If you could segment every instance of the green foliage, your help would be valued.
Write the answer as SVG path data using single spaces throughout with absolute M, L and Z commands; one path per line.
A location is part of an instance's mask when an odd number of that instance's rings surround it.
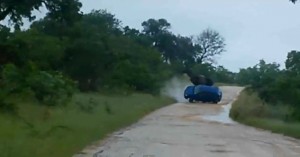
M 65 97 L 63 93 L 69 93 L 69 82 L 60 77 L 60 75 L 66 75 L 78 83 L 78 86 L 81 91 L 121 91 L 125 93 L 129 93 L 133 91 L 139 91 L 153 94 L 157 94 L 165 81 L 174 75 L 183 73 L 184 70 L 193 68 L 200 74 L 215 76 L 221 80 L 226 81 L 225 76 L 228 72 L 215 71 L 215 67 L 210 64 L 205 64 L 197 63 L 197 56 L 203 53 L 200 44 L 195 44 L 192 38 L 173 34 L 170 30 L 171 24 L 165 19 L 150 19 L 142 23 L 144 30 L 142 31 L 122 26 L 120 21 L 112 14 L 104 10 L 93 10 L 89 13 L 81 15 L 79 12 L 81 5 L 77 0 L 71 0 L 61 1 L 57 0 L 51 1 L 37 1 L 30 3 L 22 2 L 26 13 L 18 12 L 19 6 L 14 7 L 16 15 L 8 15 L 12 18 L 23 16 L 27 17 L 31 17 L 31 11 L 36 9 L 44 3 L 45 7 L 49 10 L 45 18 L 34 22 L 28 30 L 11 32 L 7 27 L 0 27 L 0 49 L 4 53 L 0 53 L 0 71 L 6 64 L 14 64 L 14 67 L 6 67 L 5 72 L 5 77 L 12 76 L 3 80 L 7 86 L 11 83 L 12 91 L 17 93 L 31 89 L 38 100 L 49 105 L 57 103 L 61 103 L 59 96 Z M 220 34 L 211 30 L 206 39 L 212 39 L 209 41 L 214 41 L 221 38 Z M 6 71 L 14 72 L 19 76 L 8 75 Z M 213 58 L 214 53 L 206 57 Z M 18 18 L 15 23 L 21 22 Z M 53 103 L 52 100 L 58 100 Z
M 24 120 L 22 121 L 12 116 L 0 114 L 0 147 L 1 157 L 13 157 L 17 156 L 28 157 L 67 157 L 72 156 L 77 153 L 85 147 L 93 142 L 104 138 L 111 133 L 127 126 L 135 122 L 150 112 L 175 102 L 167 97 L 155 97 L 148 94 L 134 94 L 127 96 L 106 96 L 95 93 L 79 93 L 74 95 L 71 102 L 66 106 L 62 108 L 47 108 L 43 106 L 36 105 L 34 101 L 27 101 L 18 97 L 14 97 L 14 102 L 19 108 L 18 113 Z M 25 121 L 31 123 L 33 127 L 28 127 Z M 84 113 L 81 109 L 82 106 L 86 109 Z M 80 106 L 76 104 L 81 104 Z
M 88 90 L 96 90 L 97 86 L 96 84 L 98 79 L 100 79 L 100 76 L 104 75 L 107 71 L 106 67 L 109 68 L 111 63 L 113 63 L 109 54 L 105 52 L 104 46 L 101 42 L 86 40 L 78 40 L 71 45 L 67 49 L 64 57 L 64 67 L 65 72 L 78 82 L 80 89 L 85 91 Z
M 244 85 L 251 85 L 252 88 L 257 91 L 259 95 L 263 100 L 268 101 L 272 100 L 273 96 L 273 95 L 269 93 L 270 88 L 268 87 L 272 87 L 276 80 L 278 78 L 283 75 L 279 68 L 280 65 L 276 63 L 267 63 L 263 60 L 259 60 L 261 61 L 256 65 L 254 67 L 250 67 L 246 69 L 241 69 L 239 74 L 238 72 L 237 77 L 237 82 Z
M 15 114 L 17 110 L 17 108 L 15 104 L 7 101 L 7 96 L 9 96 L 9 95 L 6 91 L 0 90 L 0 114 L 2 113 L 6 113 Z
M 10 28 L 7 27 L 0 24 L 0 41 L 1 43 L 6 42 L 11 34 L 10 32 Z
M 289 73 L 289 75 L 295 76 L 299 76 L 300 74 L 300 61 L 299 63 L 300 57 L 300 52 L 298 51 L 292 51 L 288 53 L 287 59 L 285 63 L 287 72 Z
M 245 84 L 249 83 L 251 84 L 253 88 L 258 89 L 263 87 L 267 84 L 270 84 L 275 81 L 275 78 L 279 77 L 281 73 L 279 67 L 280 65 L 276 63 L 267 63 L 263 60 L 260 60 L 260 62 L 252 68 L 244 69 L 240 70 L 242 71 L 240 78 L 244 79 L 247 81 L 243 83 Z M 242 82 L 241 80 L 238 81 Z M 242 75 L 246 74 L 245 75 L 245 76 Z M 248 78 L 248 79 L 246 78 L 247 76 Z
M 71 97 L 74 91 L 74 82 L 71 80 L 65 77 L 60 73 L 51 73 L 44 71 L 40 71 L 36 69 L 32 65 L 28 65 L 25 69 L 20 69 L 12 64 L 9 64 L 4 66 L 2 73 L 1 92 L 4 92 L 7 96 L 24 93 L 27 90 L 31 90 L 34 94 L 35 98 L 41 103 L 49 106 L 62 105 L 66 104 Z
M 300 98 L 300 65 L 299 67 L 300 51 L 292 51 L 287 55 L 286 65 L 286 69 L 282 70 L 279 69 L 279 64 L 273 63 L 268 64 L 261 60 L 258 64 L 253 67 L 250 67 L 246 69 L 241 69 L 236 78 L 239 84 L 249 85 L 253 90 L 258 93 L 259 98 L 268 103 L 275 105 L 284 105 L 292 107 L 292 112 L 289 116 L 289 119 L 294 120 L 300 120 L 300 104 L 299 106 Z
M 93 30 L 93 33 L 100 33 L 98 32 L 104 33 L 109 35 L 112 34 L 121 34 L 120 28 L 121 28 L 120 24 L 121 24 L 120 20 L 116 19 L 114 15 L 110 13 L 105 10 L 92 10 L 91 13 L 89 13 L 83 16 L 82 23 L 84 29 L 85 29 L 89 28 Z
M 34 62 L 40 69 L 47 70 L 56 70 L 60 67 L 63 56 L 64 56 L 65 42 L 58 39 L 59 38 L 49 36 L 41 33 L 34 29 L 32 29 L 27 31 L 14 33 L 14 38 L 13 38 L 8 41 L 8 45 L 15 45 L 14 51 L 20 56 L 20 60 L 21 60 L 20 64 L 24 65 L 29 61 Z
M 159 20 L 154 19 L 150 19 L 148 20 L 143 22 L 142 25 L 144 29 L 143 32 L 144 32 L 154 38 L 158 35 L 161 34 L 168 32 L 168 31 L 171 27 L 171 24 L 165 19 L 157 19 Z
M 289 136 L 300 138 L 300 126 L 299 122 L 291 122 L 290 119 L 295 117 L 289 117 L 294 114 L 292 108 L 286 105 L 281 104 L 275 105 L 266 103 L 258 97 L 257 93 L 252 90 L 247 89 L 242 92 L 238 98 L 233 104 L 230 113 L 231 118 L 241 123 L 260 128 L 269 130 L 276 133 L 280 133 Z
M 161 83 L 165 80 L 164 74 L 166 70 L 159 53 L 152 48 L 141 43 L 144 37 L 140 36 L 140 33 L 126 34 L 124 37 L 121 32 L 119 20 L 115 19 L 113 15 L 102 10 L 95 10 L 90 13 L 83 16 L 83 21 L 76 26 L 81 33 L 81 38 L 74 39 L 73 44 L 70 44 L 66 51 L 64 58 L 64 69 L 68 75 L 78 81 L 80 89 L 85 91 L 90 90 L 94 90 L 114 88 L 123 88 L 153 93 L 154 91 L 158 91 Z M 131 30 L 127 26 L 127 33 Z
M 49 0 L 47 1 L 43 1 L 44 5 L 45 5 L 49 12 L 47 14 L 48 17 L 54 20 L 62 26 L 62 27 L 71 26 L 81 18 L 81 14 L 80 10 L 82 6 L 81 2 L 78 0 Z
M 2 0 L 0 3 L 1 8 L 0 9 L 0 21 L 4 20 L 8 15 L 10 20 L 10 21 L 14 23 L 17 29 L 18 27 L 23 24 L 22 22 L 22 18 L 27 18 L 31 21 L 35 19 L 35 16 L 31 15 L 33 10 L 37 10 L 44 5 L 48 10 L 49 11 L 48 15 L 59 22 L 63 22 L 68 23 L 73 22 L 74 18 L 77 18 L 79 14 L 80 9 L 82 5 L 78 0 L 63 0 L 65 1 L 57 0 L 32 0 L 28 1 L 12 0 Z
M 236 74 L 232 72 L 229 71 L 229 70 L 222 66 L 219 66 L 215 68 L 215 71 L 213 77 L 216 82 L 229 83 L 233 83 L 237 82 L 235 80 Z
M 11 93 L 18 93 L 22 91 L 23 89 L 24 83 L 25 85 L 24 77 L 21 71 L 15 65 L 11 64 L 8 64 L 3 67 L 1 78 L 2 78 L 1 83 L 1 90 L 8 94 Z
M 287 120 L 288 116 L 292 113 L 290 107 L 280 104 L 274 105 L 267 103 L 261 99 L 260 98 L 257 93 L 250 88 L 247 88 L 240 94 L 238 98 L 233 104 L 232 108 L 230 112 L 230 117 L 237 120 L 244 120 L 250 118 L 256 117 L 257 118 L 264 118 L 282 120 Z
M 43 71 L 35 71 L 37 72 L 32 72 L 26 80 L 27 83 L 29 87 L 34 93 L 36 99 L 40 102 L 44 104 L 49 106 L 64 105 L 69 101 L 73 94 L 74 90 L 74 83 L 73 81 L 66 78 L 60 73 L 53 73 L 51 74 L 47 72 Z
M 108 46 L 111 47 L 112 53 L 116 56 L 116 60 L 111 72 L 111 79 L 107 79 L 105 80 L 111 82 L 110 85 L 115 85 L 119 86 L 126 85 L 133 89 L 140 91 L 144 91 L 148 92 L 157 91 L 160 89 L 160 83 L 166 79 L 163 76 L 163 69 L 164 65 L 160 56 L 158 52 L 150 48 L 145 48 L 135 43 L 127 38 L 114 38 Z M 116 46 L 115 43 L 124 43 L 124 44 Z

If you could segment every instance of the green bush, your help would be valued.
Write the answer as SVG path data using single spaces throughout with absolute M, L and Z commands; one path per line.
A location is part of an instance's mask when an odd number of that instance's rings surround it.
M 25 83 L 24 81 L 24 77 L 23 77 L 21 72 L 19 68 L 12 64 L 8 64 L 3 67 L 3 68 L 1 76 L 2 77 L 1 86 L 2 87 L 1 90 L 2 92 L 7 94 L 12 93 L 16 93 L 21 91 Z
M 240 96 L 239 96 L 237 101 L 235 101 L 232 108 L 230 112 L 230 116 L 234 119 L 245 119 L 245 118 L 253 116 L 254 117 L 261 117 L 266 114 L 266 107 L 262 101 L 258 98 L 257 94 L 253 93 L 251 93 L 248 91 L 243 91 Z
M 50 106 L 53 106 L 61 104 L 66 104 L 73 94 L 74 88 L 74 82 L 66 78 L 60 73 L 50 73 L 43 71 L 36 71 L 31 74 L 26 80 L 30 89 L 34 92 L 36 99 L 40 102 Z
M 26 91 L 30 90 L 38 101 L 42 104 L 46 105 L 51 106 L 66 104 L 71 97 L 74 91 L 75 83 L 71 80 L 67 78 L 60 73 L 56 72 L 52 72 L 52 73 L 35 69 L 33 65 L 29 65 L 22 69 L 19 68 L 12 64 L 8 64 L 4 66 L 2 73 L 1 92 L 7 97 L 13 94 L 20 94 Z
M 6 98 L 7 98 L 8 94 L 4 91 L 0 90 L 0 112 L 5 113 L 16 113 L 17 109 L 17 108 L 16 104 L 9 102 L 8 102 Z
M 278 104 L 271 104 L 267 103 L 260 98 L 256 92 L 250 89 L 247 89 L 242 92 L 238 98 L 234 103 L 230 112 L 230 117 L 234 118 L 232 119 L 242 120 L 250 118 L 250 119 L 255 117 L 258 118 L 265 118 L 281 120 L 288 120 L 287 118 L 293 113 L 291 109 L 288 105 Z

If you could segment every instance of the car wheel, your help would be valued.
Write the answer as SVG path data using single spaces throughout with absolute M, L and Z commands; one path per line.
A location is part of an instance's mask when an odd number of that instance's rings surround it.
M 193 103 L 193 99 L 190 98 L 189 101 L 191 103 Z

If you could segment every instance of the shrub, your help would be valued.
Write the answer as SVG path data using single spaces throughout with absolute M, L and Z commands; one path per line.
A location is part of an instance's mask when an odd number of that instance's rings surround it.
M 9 95 L 3 91 L 0 91 L 0 112 L 5 113 L 11 113 L 15 114 L 17 110 L 17 106 L 13 103 L 7 101 L 6 98 Z
M 20 94 L 24 92 L 28 89 L 32 91 L 35 97 L 40 103 L 48 106 L 52 106 L 66 104 L 71 97 L 74 91 L 75 83 L 58 72 L 52 72 L 40 71 L 35 68 L 34 65 L 29 65 L 22 69 L 19 68 L 12 64 L 8 64 L 4 66 L 2 73 L 2 78 L 1 91 L 8 97 L 12 94 Z
M 273 104 L 267 103 L 260 98 L 256 92 L 249 89 L 247 89 L 242 92 L 238 99 L 234 103 L 232 108 L 230 112 L 230 116 L 234 119 L 241 120 L 249 118 L 255 118 L 253 117 L 260 118 L 266 118 L 284 120 L 288 120 L 287 118 L 291 116 L 292 111 L 290 107 L 288 105 L 278 104 Z
M 52 106 L 63 104 L 66 104 L 68 100 L 72 97 L 74 89 L 74 82 L 69 79 L 65 77 L 60 73 L 51 73 L 43 71 L 35 71 L 26 78 L 26 84 L 27 82 L 29 88 L 34 92 L 35 96 L 38 101 L 47 105 Z

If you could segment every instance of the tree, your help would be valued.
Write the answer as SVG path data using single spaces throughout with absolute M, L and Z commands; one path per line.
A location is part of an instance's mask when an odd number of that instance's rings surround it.
M 194 38 L 195 49 L 196 55 L 196 59 L 198 63 L 209 62 L 213 62 L 216 55 L 220 55 L 221 53 L 225 51 L 225 45 L 226 47 L 225 40 L 217 31 L 210 29 L 206 29 L 199 35 Z
M 10 28 L 6 27 L 7 26 L 0 25 L 0 43 L 2 43 L 6 42 L 11 34 L 10 32 Z
M 167 20 L 163 19 L 157 19 L 159 20 L 154 19 L 150 19 L 148 20 L 143 22 L 142 24 L 143 28 L 143 32 L 151 41 L 152 42 L 150 46 L 152 46 L 156 48 L 161 52 L 163 56 L 165 61 L 168 60 L 167 53 L 172 53 L 170 52 L 172 41 L 174 40 L 174 36 L 173 34 L 169 32 L 169 30 L 171 27 L 171 25 Z
M 131 27 L 127 26 L 123 28 L 123 34 L 131 39 L 135 40 L 138 43 L 146 47 L 150 47 L 154 45 L 152 45 L 152 40 L 145 34 L 141 33 L 139 30 L 130 28 Z
M 163 19 L 157 19 L 159 20 L 151 19 L 150 19 L 142 23 L 142 25 L 144 28 L 143 33 L 144 31 L 145 35 L 153 42 L 149 45 L 157 49 L 162 55 L 163 60 L 167 63 L 173 65 L 175 71 L 181 71 L 185 68 L 187 67 L 191 67 L 194 62 L 194 52 L 192 39 L 188 37 L 184 37 L 179 35 L 177 36 L 170 32 L 171 25 L 167 20 Z
M 6 63 L 10 62 L 15 59 L 17 58 L 15 54 L 12 49 L 12 46 L 6 44 L 12 34 L 10 31 L 10 28 L 6 27 L 7 26 L 0 25 L 0 70 L 1 72 L 1 67 Z
M 171 53 L 170 50 L 172 48 L 171 45 L 173 44 L 174 36 L 169 30 L 171 27 L 171 25 L 167 20 L 163 19 L 157 19 L 159 20 L 154 19 L 150 19 L 148 20 L 143 22 L 142 25 L 143 27 L 143 31 L 145 34 L 151 41 L 152 42 L 150 46 L 152 46 L 158 49 L 162 54 L 166 62 L 166 60 L 168 60 L 166 56 L 167 53 Z
M 100 32 L 98 31 L 102 31 L 102 33 L 110 34 L 114 34 L 121 35 L 121 25 L 120 27 L 121 21 L 114 17 L 116 16 L 110 13 L 105 10 L 92 10 L 91 13 L 89 13 L 83 16 L 82 23 L 84 27 L 89 27 L 95 31 Z
M 279 70 L 280 65 L 274 62 L 275 63 L 267 63 L 263 60 L 260 60 L 258 64 L 252 67 L 250 67 L 246 69 L 241 69 L 239 73 L 237 75 L 237 82 L 244 85 L 250 85 L 251 89 L 252 89 L 258 93 L 259 97 L 265 101 L 272 101 L 276 99 L 276 94 L 272 93 L 274 91 L 274 87 L 277 83 L 276 84 L 277 79 L 282 77 L 283 73 L 280 69 Z
M 165 71 L 163 62 L 159 52 L 154 49 L 150 47 L 145 47 L 136 43 L 129 38 L 125 37 L 113 37 L 110 39 L 109 46 L 110 52 L 113 53 L 116 58 L 115 59 L 112 66 L 109 66 L 110 69 L 106 76 L 106 81 L 108 81 L 104 84 L 114 87 L 121 87 L 123 86 L 140 91 L 149 92 L 156 92 L 160 89 L 160 85 L 165 81 L 164 75 Z
M 258 70 L 259 76 L 257 82 L 254 82 L 254 87 L 260 88 L 258 87 L 263 87 L 273 82 L 279 76 L 281 71 L 280 71 L 279 67 L 281 66 L 277 63 L 267 63 L 263 60 L 260 60 L 259 64 L 258 64 L 254 67 Z
M 158 35 L 159 34 L 163 33 L 168 32 L 168 31 L 171 27 L 171 24 L 165 19 L 160 19 L 156 20 L 154 19 L 150 19 L 148 20 L 143 22 L 142 25 L 144 29 L 143 32 L 152 37 L 154 37 Z
M 18 54 L 18 56 L 20 59 L 19 66 L 23 66 L 28 62 L 30 61 L 35 63 L 41 70 L 58 70 L 58 69 L 62 63 L 62 59 L 64 54 L 65 44 L 66 43 L 61 41 L 56 37 L 50 36 L 40 32 L 34 29 L 30 29 L 30 30 L 18 32 L 15 32 L 13 37 L 8 40 L 6 47 L 10 45 L 15 45 L 12 50 L 16 51 L 11 53 L 10 55 L 14 54 Z
M 256 74 L 256 69 L 251 67 L 247 67 L 249 68 L 241 69 L 240 70 L 237 74 L 236 77 L 236 83 L 240 84 L 241 85 L 251 85 L 253 79 Z
M 195 56 L 193 42 L 191 38 L 190 37 L 186 37 L 178 35 L 175 39 L 174 43 L 175 49 L 176 51 L 174 55 L 175 55 L 176 60 L 180 62 L 180 63 L 184 65 L 184 67 L 189 68 L 195 63 L 195 59 L 194 58 Z
M 82 5 L 79 1 L 79 0 L 50 0 L 46 1 L 45 5 L 49 12 L 47 14 L 48 17 L 56 21 L 56 22 L 65 26 L 70 26 L 72 25 L 80 19 L 81 15 L 80 9 L 82 6 Z
M 222 66 L 219 66 L 215 68 L 214 77 L 213 77 L 215 81 L 221 82 L 224 83 L 234 83 L 235 79 L 235 75 L 234 73 L 229 71 L 229 70 Z
M 300 75 L 300 61 L 299 63 L 300 57 L 300 51 L 292 51 L 288 53 L 287 59 L 285 63 L 287 71 L 291 74 L 296 75 Z
M 112 62 L 109 57 L 107 53 L 105 53 L 105 49 L 104 44 L 100 41 L 95 41 L 87 39 L 82 38 L 75 41 L 66 50 L 64 58 L 64 68 L 66 73 L 78 82 L 79 88 L 84 91 L 94 90 L 98 89 L 96 83 L 100 76 L 105 74 L 106 67 Z
M 73 22 L 73 19 L 78 17 L 80 9 L 82 5 L 78 0 L 20 0 L 1 0 L 0 5 L 1 6 L 0 11 L 0 21 L 4 20 L 7 16 L 9 16 L 9 20 L 14 23 L 16 28 L 17 28 L 23 24 L 22 22 L 22 18 L 27 18 L 31 21 L 32 21 L 36 18 L 32 13 L 33 10 L 37 10 L 41 7 L 45 6 L 49 12 L 48 15 L 54 19 L 61 22 L 63 21 L 67 23 Z
M 282 73 L 283 72 L 279 69 L 280 65 L 274 62 L 275 63 L 267 63 L 263 60 L 260 60 L 259 63 L 252 67 L 249 67 L 245 69 L 241 69 L 237 76 L 236 75 L 237 82 L 243 85 L 251 85 L 251 87 L 255 89 L 259 89 L 261 88 L 269 85 L 277 79 Z

